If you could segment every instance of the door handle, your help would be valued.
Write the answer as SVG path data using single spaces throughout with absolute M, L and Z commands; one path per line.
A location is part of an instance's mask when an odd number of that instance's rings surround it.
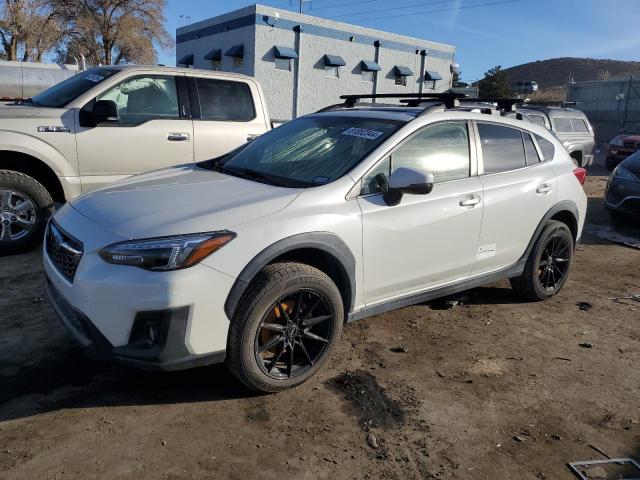
M 459 204 L 462 207 L 473 207 L 481 202 L 481 199 L 477 197 L 473 197 L 460 201 Z
M 190 137 L 188 133 L 180 133 L 172 132 L 167 134 L 167 140 L 170 141 L 175 142 L 184 141 L 188 141 Z
M 540 185 L 536 190 L 537 193 L 540 194 L 546 194 L 550 192 L 551 192 L 552 188 L 551 186 L 547 184 L 542 184 L 544 185 Z

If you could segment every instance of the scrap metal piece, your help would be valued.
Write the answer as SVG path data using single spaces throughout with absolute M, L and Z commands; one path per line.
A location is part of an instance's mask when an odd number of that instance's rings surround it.
M 609 464 L 626 465 L 631 467 L 633 477 L 624 477 L 628 480 L 632 480 L 640 478 L 640 464 L 631 458 L 611 458 L 603 460 L 595 460 L 572 462 L 567 464 L 569 468 L 576 476 L 579 480 L 589 480 L 595 478 L 608 478 L 607 476 L 603 477 L 591 477 L 586 475 L 585 472 L 593 468 Z

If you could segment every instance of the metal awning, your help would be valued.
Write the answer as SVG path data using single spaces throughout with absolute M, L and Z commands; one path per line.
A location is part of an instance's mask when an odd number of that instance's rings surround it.
M 238 45 L 231 48 L 227 51 L 226 50 L 225 56 L 236 57 L 243 57 L 244 55 L 244 45 Z
M 194 56 L 193 54 L 189 54 L 184 56 L 176 63 L 189 66 L 194 64 Z
M 395 65 L 394 70 L 395 75 L 400 76 L 413 76 L 413 74 L 412 70 L 408 67 L 403 66 L 399 66 Z
M 325 54 L 324 57 L 324 62 L 325 66 L 338 67 L 347 65 L 346 64 L 346 63 L 342 57 L 337 55 L 333 55 Z
M 298 54 L 293 48 L 277 46 L 274 46 L 274 54 L 276 58 L 285 59 L 298 59 Z
M 381 68 L 376 62 L 367 60 L 362 60 L 361 63 L 361 67 L 362 71 L 379 71 L 382 69 Z
M 221 53 L 221 49 L 216 49 L 212 50 L 204 56 L 204 59 L 214 61 L 220 61 L 221 59 L 222 54 Z
M 442 77 L 438 72 L 426 70 L 425 73 L 424 79 L 428 81 L 431 80 L 431 81 L 435 81 L 442 80 Z

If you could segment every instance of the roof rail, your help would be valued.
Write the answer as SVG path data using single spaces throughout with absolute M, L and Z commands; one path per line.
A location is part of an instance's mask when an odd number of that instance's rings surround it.
M 477 98 L 473 99 L 469 98 L 460 101 L 478 103 L 496 103 L 498 110 L 511 111 L 515 111 L 515 107 L 516 105 L 525 103 L 523 99 L 513 98 Z
M 572 101 L 536 101 L 534 102 L 525 102 L 524 105 L 525 109 L 527 106 L 536 107 L 554 107 L 565 108 L 578 105 L 578 102 Z
M 417 106 L 424 100 L 436 100 L 444 103 L 447 108 L 454 108 L 456 100 L 467 97 L 467 94 L 448 92 L 440 93 L 410 93 L 394 94 L 390 93 L 376 94 L 363 94 L 343 95 L 339 98 L 345 101 L 343 104 L 334 105 L 322 110 L 337 108 L 352 108 L 362 99 L 407 99 L 408 106 Z

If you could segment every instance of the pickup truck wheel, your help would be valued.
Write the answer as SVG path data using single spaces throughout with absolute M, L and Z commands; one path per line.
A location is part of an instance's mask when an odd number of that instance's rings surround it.
M 36 180 L 24 174 L 8 170 L 0 170 L 0 254 L 24 252 L 34 248 L 42 241 L 47 219 L 53 211 L 53 201 L 48 191 Z
M 523 297 L 535 301 L 544 300 L 557 294 L 566 282 L 574 251 L 574 241 L 570 230 L 564 223 L 557 221 L 549 221 L 540 235 L 527 260 L 523 273 L 518 277 L 510 279 L 511 287 Z
M 316 268 L 301 263 L 276 263 L 266 267 L 252 283 L 244 297 L 231 323 L 227 349 L 227 363 L 232 372 L 248 387 L 259 392 L 276 392 L 299 385 L 315 374 L 326 361 L 335 342 L 341 332 L 344 314 L 342 299 L 339 290 L 328 276 Z

